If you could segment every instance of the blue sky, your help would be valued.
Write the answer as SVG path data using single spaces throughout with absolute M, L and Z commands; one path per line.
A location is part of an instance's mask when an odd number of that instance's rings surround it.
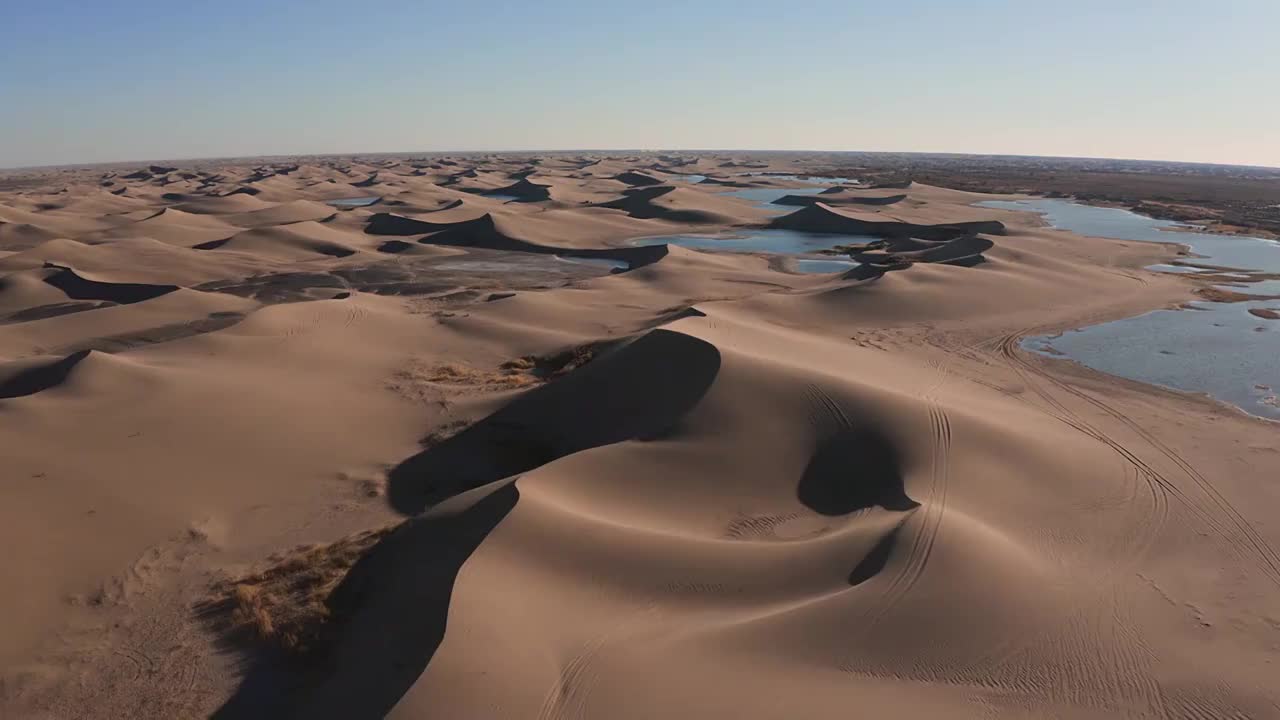
M 220 0 L 198 3 L 149 0 L 0 0 L 0 166 L 264 154 L 490 149 L 685 148 L 895 150 L 1127 157 L 1280 166 L 1280 3 L 1275 0 L 1075 0 L 900 0 L 682 0 L 383 1 Z

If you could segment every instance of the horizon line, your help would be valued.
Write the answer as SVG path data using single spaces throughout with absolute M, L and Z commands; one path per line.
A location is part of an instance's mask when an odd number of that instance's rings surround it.
M 908 155 L 1098 161 L 1127 162 L 1173 165 L 1191 165 L 1280 171 L 1280 166 L 1242 164 L 1238 163 L 1106 156 L 1045 155 L 1018 153 L 888 150 L 774 149 L 750 148 L 663 148 L 615 147 L 611 148 L 539 148 L 412 150 L 381 151 L 324 152 L 152 158 L 38 165 L 0 166 L 0 172 L 91 168 L 95 167 L 155 163 L 205 162 L 218 161 L 345 157 L 421 155 L 425 156 L 578 153 L 691 153 L 696 154 L 729 153 L 841 154 L 858 155 Z

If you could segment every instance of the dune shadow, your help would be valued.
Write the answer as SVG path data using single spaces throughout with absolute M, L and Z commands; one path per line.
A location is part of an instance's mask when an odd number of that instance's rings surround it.
M 901 454 L 893 441 L 885 434 L 873 428 L 851 428 L 838 431 L 820 444 L 805 469 L 797 489 L 798 499 L 807 507 L 824 516 L 841 516 L 876 506 L 895 511 L 906 511 L 919 506 L 905 493 Z
M 878 541 L 867 554 L 853 569 L 846 580 L 850 586 L 856 586 L 870 580 L 882 571 L 886 566 L 890 556 L 897 543 L 905 521 L 896 525 Z
M 519 495 L 514 483 L 500 483 L 429 514 L 404 523 L 359 560 L 327 600 L 333 616 L 350 620 L 341 628 L 328 655 L 307 668 L 288 667 L 276 656 L 266 655 L 251 666 L 234 695 L 211 716 L 217 720 L 293 717 L 322 718 L 383 718 L 422 674 L 444 638 L 453 591 L 459 571 L 487 536 L 517 504 Z
M 67 379 L 74 368 L 91 353 L 88 349 L 70 354 L 65 357 L 55 361 L 27 366 L 6 378 L 0 378 L 0 399 L 9 399 L 31 395 L 60 385 Z
M 73 300 L 85 300 L 104 301 L 121 304 L 130 304 L 155 298 L 177 290 L 179 286 L 135 283 L 119 283 L 98 281 L 85 278 L 70 268 L 46 262 L 45 267 L 54 271 L 43 278 L 44 282 L 60 290 Z
M 642 439 L 660 436 L 696 405 L 714 381 L 720 365 L 720 353 L 713 345 L 689 335 L 658 328 L 549 384 L 534 389 L 464 431 L 405 460 L 389 473 L 388 498 L 394 509 L 411 515 L 458 493 L 528 471 L 573 453 L 631 439 Z
M 20 310 L 0 319 L 4 323 L 20 323 L 44 319 L 112 306 L 116 304 L 104 301 L 68 301 L 37 306 Z
M 521 397 L 470 428 L 405 460 L 389 474 L 389 500 L 400 513 L 423 513 L 405 522 L 362 557 L 326 601 L 333 617 L 344 619 L 324 656 L 300 669 L 267 652 L 252 659 L 237 692 L 212 717 L 221 719 L 294 717 L 357 718 L 385 716 L 421 676 L 443 641 L 458 573 L 483 541 L 513 509 L 520 498 L 515 476 L 575 452 L 630 439 L 648 439 L 665 433 L 699 402 L 718 374 L 721 356 L 714 345 L 682 333 L 658 328 Z

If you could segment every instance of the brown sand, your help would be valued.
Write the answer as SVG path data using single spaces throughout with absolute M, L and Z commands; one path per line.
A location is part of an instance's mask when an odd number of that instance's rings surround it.
M 0 196 L 0 543 L 0 718 L 371 717 L 421 718 L 1280 717 L 1280 461 L 1274 426 L 1203 398 L 1132 383 L 1018 350 L 1018 339 L 1177 304 L 1191 298 L 1193 280 L 1139 269 L 1175 255 L 1172 246 L 1083 238 L 1041 228 L 1031 215 L 971 207 L 982 196 L 920 184 L 829 192 L 773 224 L 814 231 L 881 233 L 887 242 L 858 252 L 866 265 L 842 275 L 796 275 L 775 257 L 626 246 L 629 238 L 766 224 L 768 213 L 724 192 L 731 186 L 800 187 L 775 178 L 739 177 L 740 168 L 803 173 L 811 166 L 763 155 L 338 158 L 289 162 L 53 171 Z M 565 260 L 572 255 L 629 260 L 628 273 Z M 370 207 L 331 207 L 326 200 L 379 196 Z M 306 658 L 269 653 L 270 641 L 309 651 Z M 718 181 L 692 185 L 675 176 L 710 172 Z

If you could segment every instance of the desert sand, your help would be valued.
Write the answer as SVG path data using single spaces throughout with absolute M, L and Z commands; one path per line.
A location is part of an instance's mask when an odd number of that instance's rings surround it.
M 794 194 L 773 212 L 728 190 L 810 187 L 791 178 L 743 174 L 806 172 L 805 159 L 786 156 L 549 154 L 436 157 L 313 158 L 62 169 L 6 178 L 0 193 L 0 648 L 0 718 L 706 718 L 1280 718 L 1280 452 L 1275 425 L 1204 398 L 1122 380 L 1019 349 L 1019 339 L 1175 305 L 1192 298 L 1196 280 L 1141 269 L 1176 255 L 1175 246 L 1088 238 L 1045 228 L 1034 215 L 971 206 L 994 197 L 916 183 L 874 188 L 849 182 L 821 195 Z M 861 265 L 843 273 L 803 274 L 787 256 L 693 250 L 635 239 L 767 227 L 879 237 L 847 250 Z

